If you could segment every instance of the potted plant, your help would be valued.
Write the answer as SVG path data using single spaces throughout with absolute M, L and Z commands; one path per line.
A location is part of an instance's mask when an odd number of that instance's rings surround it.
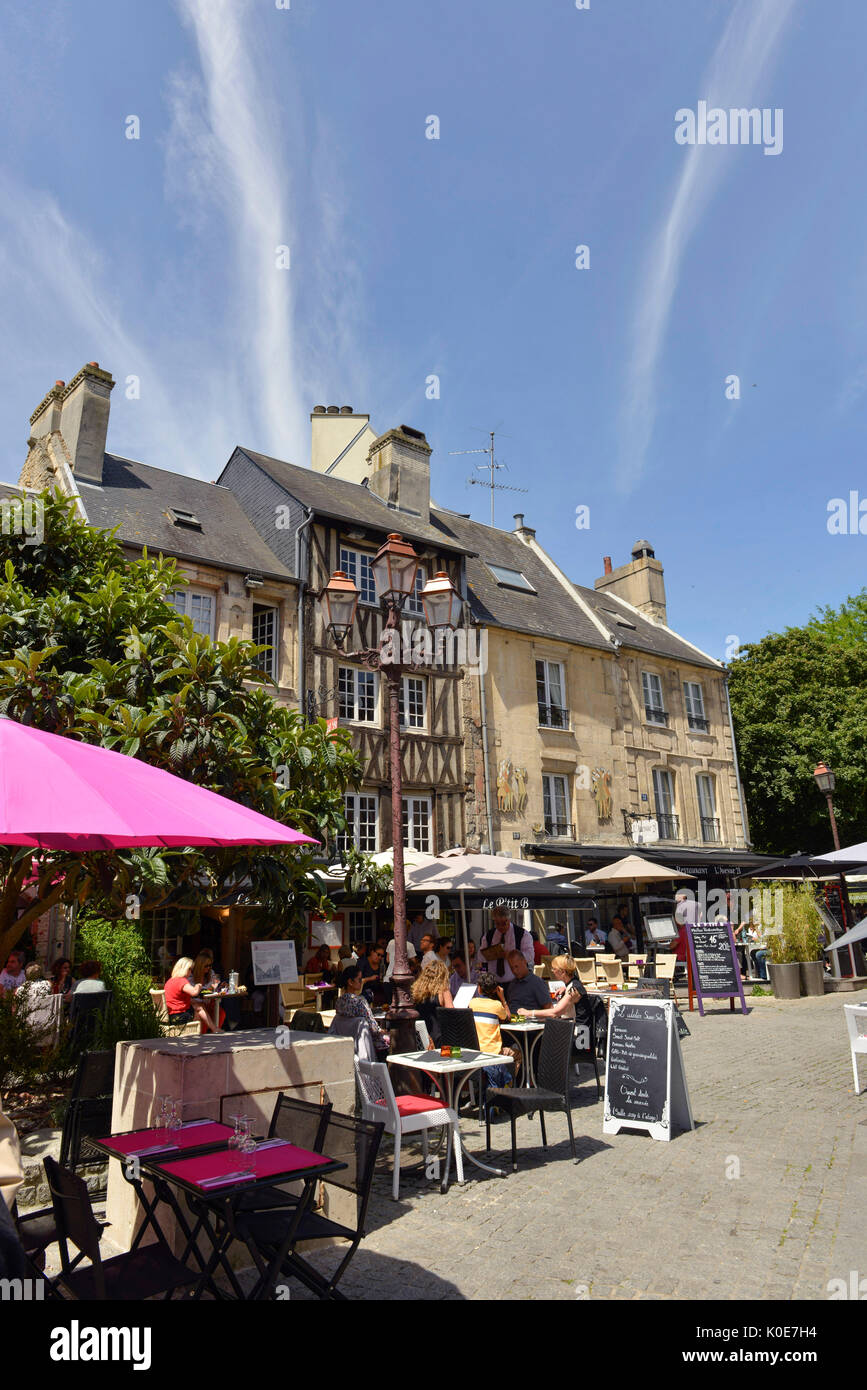
M 806 995 L 822 995 L 824 991 L 824 969 L 819 950 L 819 915 L 808 886 L 787 884 L 783 888 L 783 920 L 780 929 L 768 937 L 768 958 L 770 979 L 776 998 L 789 999 L 799 998 L 802 992 Z
M 768 965 L 770 981 L 775 997 L 782 999 L 796 999 L 800 997 L 800 953 L 801 945 L 795 916 L 788 909 L 787 896 L 791 885 L 786 885 L 784 892 L 783 922 L 777 925 L 777 931 L 768 934 Z
M 792 934 L 797 943 L 801 990 L 805 996 L 823 996 L 825 971 L 819 944 L 820 918 L 810 889 L 804 884 L 792 888 L 789 894 L 784 896 L 784 920 L 790 919 Z

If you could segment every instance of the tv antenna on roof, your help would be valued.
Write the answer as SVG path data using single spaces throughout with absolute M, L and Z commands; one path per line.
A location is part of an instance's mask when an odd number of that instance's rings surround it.
M 500 484 L 495 481 L 495 471 L 508 467 L 505 463 L 496 462 L 494 450 L 495 431 L 490 431 L 490 443 L 489 447 L 459 451 L 450 451 L 451 456 L 474 454 L 484 454 L 488 456 L 489 461 L 485 464 L 476 465 L 478 471 L 486 471 L 490 474 L 488 479 L 471 477 L 466 480 L 468 484 L 489 487 L 491 496 L 491 527 L 495 526 L 495 490 L 511 490 L 526 493 L 528 489 L 504 484 Z

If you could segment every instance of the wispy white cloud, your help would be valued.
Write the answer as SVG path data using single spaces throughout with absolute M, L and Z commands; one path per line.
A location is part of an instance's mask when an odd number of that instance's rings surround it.
M 617 483 L 624 492 L 636 484 L 643 473 L 657 414 L 657 373 L 685 250 L 731 164 L 719 147 L 683 146 L 683 166 L 671 200 L 650 247 L 642 278 L 632 331 L 632 347 L 627 369 L 626 395 Z M 759 104 L 746 98 L 765 77 L 799 0 L 737 0 L 691 105 L 702 99 L 725 108 Z M 674 115 L 672 111 L 672 140 L 674 144 Z
M 299 372 L 299 344 L 293 321 L 293 256 L 296 227 L 290 208 L 290 168 L 277 134 L 285 117 L 270 94 L 268 52 L 250 0 L 179 0 L 178 8 L 195 41 L 201 74 L 192 80 L 175 73 L 168 91 L 172 125 L 167 145 L 168 189 L 181 196 L 184 220 L 201 223 L 207 207 L 218 212 L 227 255 L 224 280 L 228 308 L 234 311 L 237 356 L 233 365 L 258 407 L 256 424 L 262 447 L 297 454 L 302 447 L 301 422 L 307 405 Z M 278 265 L 278 247 L 289 247 L 289 269 Z

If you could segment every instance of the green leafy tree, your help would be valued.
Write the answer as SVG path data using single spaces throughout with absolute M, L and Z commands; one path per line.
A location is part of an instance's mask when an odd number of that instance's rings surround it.
M 345 730 L 329 732 L 323 719 L 310 724 L 272 698 L 258 660 L 264 648 L 247 641 L 215 642 L 200 634 L 166 602 L 165 595 L 185 582 L 164 557 L 128 560 L 114 536 L 83 525 L 70 501 L 44 494 L 44 540 L 33 546 L 22 536 L 0 534 L 0 712 L 25 724 L 114 749 L 142 759 L 328 842 L 345 827 L 344 791 L 360 782 L 362 767 Z M 134 894 L 137 912 L 159 905 L 171 890 L 173 903 L 192 906 L 236 894 L 260 906 L 260 935 L 297 935 L 308 909 L 327 914 L 333 908 L 316 871 L 316 847 L 179 851 L 150 849 L 68 855 L 0 845 L 0 957 L 10 949 L 27 926 L 56 902 L 79 903 L 112 918 L 124 915 Z M 35 859 L 39 886 L 22 914 L 22 891 Z M 362 882 L 371 870 L 361 864 L 354 875 Z
M 867 840 L 867 590 L 836 609 L 825 608 L 803 628 L 791 628 L 743 648 L 731 667 L 730 686 L 732 711 L 753 842 L 758 850 L 769 853 L 827 853 L 832 847 L 826 802 L 816 789 L 812 770 L 822 758 L 833 768 L 836 777 L 835 808 L 842 845 Z

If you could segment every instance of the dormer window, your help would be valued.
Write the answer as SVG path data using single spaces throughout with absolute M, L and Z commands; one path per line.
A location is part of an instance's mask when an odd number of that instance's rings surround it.
M 196 515 L 189 510 L 173 507 L 169 509 L 169 514 L 174 525 L 196 530 L 202 531 L 202 524 Z

